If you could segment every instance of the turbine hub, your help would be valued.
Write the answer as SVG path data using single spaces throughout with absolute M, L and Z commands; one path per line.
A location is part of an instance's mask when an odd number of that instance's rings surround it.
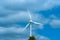
M 32 20 L 30 20 L 30 24 L 32 24 Z

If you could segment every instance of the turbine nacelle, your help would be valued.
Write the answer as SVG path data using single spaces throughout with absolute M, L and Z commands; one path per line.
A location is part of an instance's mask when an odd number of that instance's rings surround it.
M 28 21 L 31 23 L 32 23 L 32 20 Z

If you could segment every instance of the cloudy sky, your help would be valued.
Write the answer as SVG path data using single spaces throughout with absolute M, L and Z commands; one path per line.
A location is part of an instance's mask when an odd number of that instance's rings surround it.
M 0 0 L 0 40 L 28 40 L 29 36 L 29 25 L 28 27 L 24 32 L 22 31 L 25 27 L 29 21 L 28 11 L 26 10 L 29 10 L 31 14 L 32 18 L 32 20 L 43 24 L 41 27 L 41 24 L 39 25 L 34 24 L 32 25 L 33 27 L 33 31 L 32 29 L 33 33 L 34 37 L 35 35 L 36 40 L 60 40 L 59 36 L 60 38 L 60 0 Z

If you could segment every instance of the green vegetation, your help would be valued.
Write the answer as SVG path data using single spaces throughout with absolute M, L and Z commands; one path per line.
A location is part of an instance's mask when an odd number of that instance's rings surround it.
M 32 36 L 27 40 L 36 40 L 34 36 Z

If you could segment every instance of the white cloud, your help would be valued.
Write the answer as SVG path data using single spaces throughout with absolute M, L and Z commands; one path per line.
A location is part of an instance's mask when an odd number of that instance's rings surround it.
M 17 22 L 29 22 L 29 16 L 27 12 L 28 11 L 21 11 L 15 14 L 4 17 L 0 17 L 0 24 L 13 24 Z M 31 13 L 32 17 L 32 20 L 40 23 L 44 24 L 48 23 L 49 20 L 45 18 L 44 17 L 43 15 L 39 14 L 35 14 Z
M 3 1 L 0 0 L 1 4 L 0 2 L 0 16 L 5 16 L 3 17 L 11 15 L 18 13 L 18 11 L 25 10 L 29 7 L 31 9 L 30 11 L 31 11 L 44 10 L 49 9 L 56 5 L 60 4 L 59 0 L 44 0 L 46 1 L 42 0 L 28 0 L 30 1 L 26 0 L 1 0 Z M 29 5 L 30 5 L 31 6 L 29 6 Z
M 33 14 L 32 12 L 32 20 L 40 23 L 45 24 L 49 22 L 49 19 L 44 17 L 42 14 L 37 14 L 39 13 Z
M 39 34 L 35 34 L 37 39 L 38 40 L 50 40 L 50 38 Z
M 22 39 L 23 40 L 28 40 L 29 36 L 29 29 L 28 28 L 23 32 L 22 33 L 23 27 L 21 27 L 17 25 L 15 27 L 15 25 L 11 27 L 0 27 L 0 35 L 2 35 L 0 39 L 1 40 L 7 40 L 5 39 L 12 40 L 18 40 Z M 42 39 L 46 40 L 50 39 L 46 37 L 38 34 L 37 33 L 33 33 L 34 37 L 35 35 L 37 40 L 42 40 Z M 34 31 L 33 30 L 33 32 L 34 32 Z M 6 35 L 6 36 L 5 37 L 5 35 Z
M 60 20 L 59 19 L 55 19 L 51 21 L 50 24 L 52 28 L 60 28 Z
M 17 23 L 17 22 L 21 23 L 22 22 L 29 22 L 29 16 L 27 12 L 28 11 L 21 11 L 15 14 L 4 17 L 0 17 L 0 24 L 4 24 L 7 25 L 12 24 L 12 25 Z M 36 26 L 40 26 L 39 27 L 35 27 L 38 28 L 43 29 L 44 28 L 44 23 L 45 24 L 47 24 L 50 20 L 46 18 L 42 15 L 41 14 L 37 14 L 31 13 L 32 19 L 34 21 L 41 23 L 41 24 Z M 40 25 L 42 24 L 43 24 L 43 25 Z M 34 25 L 34 24 L 33 23 L 33 25 Z M 35 29 L 35 28 L 34 28 L 34 29 Z
M 13 23 L 25 21 L 27 22 L 29 19 L 28 13 L 25 11 L 26 12 L 23 11 L 21 12 L 17 12 L 19 13 L 14 14 L 4 17 L 0 17 L 0 23 L 2 24 L 6 24 L 7 22 L 7 24 L 11 23 L 12 24 Z
M 2 0 L 1 3 L 2 6 L 6 9 L 11 10 L 9 9 L 14 10 L 25 9 L 30 8 L 32 11 L 43 10 L 49 9 L 57 5 L 60 5 L 60 0 Z
M 44 36 L 40 36 L 39 39 L 42 40 L 51 40 L 49 38 Z
M 52 19 L 58 19 L 56 18 L 58 17 L 53 14 L 51 14 L 49 18 Z
M 35 36 L 36 40 L 50 40 L 50 38 L 46 36 L 39 34 L 35 32 L 33 32 L 33 36 Z
M 16 33 L 17 34 L 22 33 L 23 27 L 15 26 L 11 26 L 13 27 L 0 27 L 0 34 L 11 33 Z
M 54 7 L 55 6 L 60 5 L 60 1 L 58 0 L 47 0 L 44 5 L 43 5 L 45 9 L 50 9 Z
M 27 38 L 23 38 L 17 37 L 19 38 L 15 37 L 11 37 L 7 36 L 9 37 L 4 37 L 0 38 L 0 40 L 29 40 Z
M 41 35 L 42 36 L 38 37 L 38 40 L 51 40 L 49 38 Z
M 10 15 L 12 15 L 18 12 L 16 11 L 9 10 L 5 8 L 3 7 L 5 6 L 0 6 L 0 18 L 1 16 L 4 17 Z
M 21 11 L 22 8 L 24 10 L 25 9 L 26 10 L 27 8 L 31 8 L 30 11 L 37 11 L 37 10 L 46 10 L 46 9 L 49 9 L 57 5 L 60 5 L 60 1 L 59 0 L 48 0 L 48 1 L 47 0 L 44 1 L 44 0 L 30 0 L 28 1 L 28 0 L 2 0 L 2 1 L 0 1 L 0 15 L 3 15 L 4 17 L 0 17 L 0 24 L 12 24 L 12 25 L 15 24 L 16 22 L 23 22 L 24 21 L 24 22 L 28 22 L 29 21 L 29 17 L 26 11 Z M 21 32 L 23 28 L 22 27 L 16 27 L 14 26 L 14 27 L 12 26 L 12 27 L 8 27 L 6 28 L 6 27 L 0 27 L 0 34 L 5 34 L 5 33 L 16 33 L 16 34 L 22 34 Z M 32 20 L 42 23 L 44 25 L 44 24 L 47 24 L 51 20 L 44 17 L 43 15 L 40 15 L 40 14 L 33 14 L 33 13 L 31 13 L 32 14 Z M 60 20 L 53 20 L 50 23 L 51 26 L 54 27 L 54 28 L 58 26 L 60 26 Z M 50 40 L 47 37 L 44 37 L 44 36 L 39 36 L 39 40 L 43 40 L 44 39 L 44 40 Z M 16 38 L 16 39 L 15 38 L 10 38 L 10 39 L 8 39 L 9 40 L 11 39 L 11 40 L 19 40 L 22 39 L 22 40 L 25 40 L 25 38 L 23 39 L 23 38 Z M 28 31 L 24 31 L 23 34 L 26 36 L 26 34 L 28 34 Z M 53 18 L 57 18 L 55 16 L 52 16 Z M 1 40 L 5 40 L 5 39 L 1 39 Z M 38 28 L 41 28 L 41 27 L 38 27 Z M 19 36 L 22 36 L 22 35 L 19 35 Z M 18 11 L 20 11 L 19 13 Z M 24 33 L 26 33 L 25 35 Z M 27 29 L 27 30 L 29 30 Z M 5 15 L 5 16 L 4 15 Z M 42 26 L 43 27 L 43 26 Z M 36 27 L 35 27 L 36 28 Z M 7 38 L 6 38 L 7 39 Z
M 43 15 L 39 14 L 35 13 L 37 14 L 32 14 L 32 20 L 36 22 L 41 23 L 40 25 L 37 25 L 39 27 L 36 27 L 36 25 L 37 24 L 32 25 L 35 27 L 41 29 L 44 29 L 44 25 L 49 23 L 50 21 L 50 19 L 49 18 L 45 18 Z M 34 29 L 35 29 L 35 28 L 34 27 Z

